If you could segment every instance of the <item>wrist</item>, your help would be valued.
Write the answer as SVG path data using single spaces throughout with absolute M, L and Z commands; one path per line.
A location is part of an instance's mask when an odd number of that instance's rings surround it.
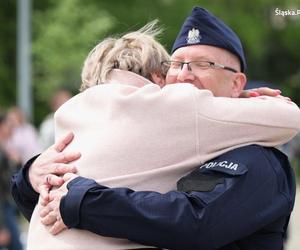
M 80 228 L 80 221 L 81 205 L 86 194 L 90 189 L 98 185 L 94 180 L 85 178 L 83 177 L 78 177 L 72 180 L 67 184 L 68 192 L 65 196 L 62 197 L 60 204 L 60 211 L 61 217 L 65 225 L 69 228 Z
M 28 182 L 35 192 L 39 193 L 38 184 L 35 184 L 33 175 L 32 171 L 32 167 L 31 165 L 26 173 L 26 178 L 28 181 Z
M 24 169 L 25 175 L 25 179 L 30 187 L 36 192 L 39 193 L 38 186 L 34 181 L 34 179 L 32 171 L 34 163 L 34 162 L 38 157 L 40 155 L 38 155 L 32 158 L 25 164 Z

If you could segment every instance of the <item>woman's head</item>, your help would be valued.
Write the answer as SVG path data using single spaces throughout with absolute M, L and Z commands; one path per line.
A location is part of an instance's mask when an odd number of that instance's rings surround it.
M 80 90 L 82 91 L 92 86 L 104 83 L 106 82 L 112 70 L 117 69 L 133 72 L 153 81 L 153 75 L 165 78 L 168 69 L 161 66 L 161 62 L 164 61 L 169 60 L 169 56 L 163 46 L 155 40 L 155 37 L 161 33 L 161 29 L 156 28 L 157 20 L 154 20 L 146 25 L 138 31 L 128 33 L 119 38 L 106 38 L 93 49 L 89 54 L 84 63 L 81 76 L 82 78 L 82 84 Z

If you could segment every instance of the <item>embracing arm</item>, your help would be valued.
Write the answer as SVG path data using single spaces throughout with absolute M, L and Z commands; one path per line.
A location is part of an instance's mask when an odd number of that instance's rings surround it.
M 68 163 L 77 160 L 80 156 L 79 152 L 64 154 L 62 152 L 67 145 L 72 141 L 74 137 L 73 133 L 69 133 L 40 155 L 35 156 L 26 163 L 24 167 L 20 169 L 17 173 L 12 176 L 11 181 L 11 193 L 18 207 L 28 221 L 30 219 L 33 211 L 38 201 L 40 191 L 43 191 L 45 199 L 47 199 L 48 193 L 50 186 L 46 181 L 46 177 L 48 177 L 52 184 L 59 186 L 63 183 L 63 179 L 58 176 L 69 172 L 73 173 L 76 172 L 76 168 Z
M 12 176 L 11 181 L 11 193 L 19 209 L 28 221 L 30 220 L 33 211 L 38 201 L 39 195 L 32 187 L 28 179 L 28 169 L 31 165 L 33 162 L 38 156 L 35 156 L 26 163 L 24 167 L 20 169 L 17 173 Z
M 262 96 L 253 98 L 234 98 L 214 97 L 209 90 L 195 90 L 195 100 L 198 117 L 198 131 L 199 145 L 207 151 L 201 153 L 220 151 L 226 149 L 226 150 L 249 144 L 258 144 L 264 146 L 277 146 L 285 143 L 295 136 L 300 130 L 300 110 L 297 105 L 283 98 Z
M 294 185 L 290 185 L 290 191 L 287 185 L 278 184 L 277 178 L 274 174 L 273 165 L 278 167 L 279 161 L 275 159 L 271 149 L 263 149 L 257 146 L 250 146 L 230 152 L 216 159 L 221 162 L 228 161 L 234 162 L 243 169 L 237 174 L 233 171 L 225 173 L 220 172 L 215 175 L 209 169 L 210 182 L 209 186 L 201 185 L 197 187 L 197 192 L 188 192 L 172 191 L 165 194 L 149 191 L 141 191 L 137 192 L 127 188 L 109 188 L 98 184 L 92 180 L 80 177 L 73 180 L 68 184 L 69 191 L 61 202 L 60 209 L 63 221 L 70 228 L 77 228 L 87 230 L 105 236 L 121 238 L 125 238 L 142 244 L 171 249 L 216 249 L 243 238 L 253 233 L 274 221 L 289 215 L 293 205 Z M 200 168 L 200 178 L 207 178 Z M 286 178 L 282 172 L 279 177 L 286 182 Z

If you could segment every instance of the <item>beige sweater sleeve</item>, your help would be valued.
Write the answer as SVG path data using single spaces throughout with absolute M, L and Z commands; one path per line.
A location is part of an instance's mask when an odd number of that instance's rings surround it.
M 277 98 L 272 97 L 236 98 L 214 97 L 210 91 L 204 90 L 195 90 L 195 100 L 197 120 L 198 124 L 197 128 L 199 153 L 204 154 L 214 154 L 218 152 L 250 144 L 258 144 L 264 146 L 277 146 L 286 143 L 296 135 L 300 129 L 300 110 L 296 104 Z

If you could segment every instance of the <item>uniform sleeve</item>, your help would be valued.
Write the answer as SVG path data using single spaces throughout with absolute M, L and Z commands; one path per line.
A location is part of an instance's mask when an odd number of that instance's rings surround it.
M 257 144 L 270 147 L 277 146 L 285 143 L 295 136 L 300 131 L 300 110 L 296 104 L 277 98 L 264 96 L 252 98 L 236 98 L 214 97 L 210 91 L 204 90 L 195 90 L 195 100 L 197 111 L 198 133 L 197 133 L 199 152 L 201 155 L 205 155 L 216 152 L 218 153 L 242 146 L 252 144 Z
M 195 190 L 185 191 L 172 191 L 165 194 L 154 192 L 141 191 L 137 192 L 127 188 L 109 188 L 98 184 L 92 180 L 79 177 L 68 184 L 69 192 L 62 200 L 60 208 L 63 220 L 67 226 L 88 230 L 100 235 L 128 239 L 142 244 L 171 249 L 216 249 L 242 238 L 260 229 L 277 218 L 288 215 L 292 208 L 293 198 L 288 188 L 283 192 L 278 186 L 277 175 L 272 167 L 276 162 L 271 162 L 260 149 L 255 146 L 251 150 L 237 151 L 236 156 L 243 156 L 243 165 L 231 155 L 222 156 L 217 160 L 223 164 L 211 163 L 219 167 L 219 172 L 213 166 L 200 168 L 202 176 L 200 184 L 206 181 L 207 185 L 198 185 Z M 238 173 L 234 172 L 238 167 L 242 166 Z M 287 179 L 282 174 L 280 178 Z M 225 164 L 229 170 L 225 171 Z M 248 161 L 244 159 L 248 156 Z M 264 165 L 263 169 L 260 165 Z
M 37 192 L 35 192 L 28 180 L 28 171 L 33 162 L 39 155 L 37 155 L 28 161 L 23 168 L 20 169 L 17 173 L 12 176 L 11 181 L 11 193 L 19 209 L 28 221 L 30 221 L 31 216 L 36 205 L 38 201 L 39 195 Z

